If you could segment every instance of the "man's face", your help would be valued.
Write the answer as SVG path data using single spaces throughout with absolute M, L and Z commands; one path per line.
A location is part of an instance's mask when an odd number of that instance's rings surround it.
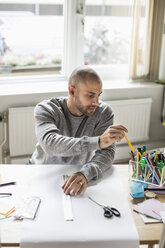
M 86 83 L 79 83 L 75 90 L 74 101 L 75 108 L 76 108 L 80 115 L 84 114 L 88 116 L 92 115 L 96 109 L 99 103 L 99 96 L 101 95 L 102 91 L 102 84 L 94 81 L 86 81 Z

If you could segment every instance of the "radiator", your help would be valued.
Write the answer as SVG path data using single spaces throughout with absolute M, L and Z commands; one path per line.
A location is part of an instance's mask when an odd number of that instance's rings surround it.
M 106 103 L 112 107 L 115 117 L 115 124 L 121 124 L 127 127 L 128 131 L 129 131 L 127 135 L 131 142 L 138 142 L 145 141 L 149 139 L 149 133 L 150 119 L 152 99 L 148 98 L 146 99 L 137 99 L 114 101 L 107 101 Z M 13 161 L 17 161 L 17 157 L 22 156 L 27 156 L 32 154 L 35 148 L 36 140 L 34 124 L 33 111 L 34 113 L 34 107 L 19 107 L 17 108 L 9 108 L 8 114 L 9 124 L 9 149 L 10 157 L 13 157 Z M 126 142 L 124 138 L 121 142 L 121 144 Z
M 34 125 L 34 119 L 33 115 L 34 111 L 34 107 L 19 107 L 17 108 L 9 108 L 8 113 L 8 117 L 9 125 L 8 129 L 9 135 L 9 152 L 11 157 L 24 156 L 32 154 L 35 148 L 36 140 L 35 130 Z
M 152 99 L 150 98 L 146 98 L 144 99 L 134 99 L 115 101 L 106 101 L 106 102 L 112 109 L 114 113 L 115 118 L 114 119 L 114 124 L 121 124 L 125 126 L 128 130 L 128 134 L 127 135 L 130 141 L 133 142 L 139 142 L 146 141 L 149 139 L 149 135 L 150 119 L 151 111 Z M 126 139 L 124 139 L 119 143 L 126 143 Z

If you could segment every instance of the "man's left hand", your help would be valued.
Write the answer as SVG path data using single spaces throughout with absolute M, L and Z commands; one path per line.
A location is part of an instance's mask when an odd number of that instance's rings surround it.
M 67 179 L 63 186 L 62 187 L 64 191 L 65 194 L 73 196 L 81 194 L 86 188 L 87 186 L 87 180 L 85 176 L 80 172 L 76 172 L 78 173 L 75 173 Z

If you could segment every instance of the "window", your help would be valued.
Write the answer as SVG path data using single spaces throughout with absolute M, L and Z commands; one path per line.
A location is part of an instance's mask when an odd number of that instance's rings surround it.
M 129 15 L 131 0 L 98 0 L 94 1 L 88 0 L 72 0 L 68 1 L 58 0 L 42 0 L 26 1 L 22 0 L 16 1 L 10 1 L 0 0 L 0 38 L 1 58 L 0 62 L 1 68 L 1 76 L 9 72 L 13 75 L 18 75 L 37 74 L 41 75 L 50 74 L 62 74 L 69 75 L 72 70 L 78 65 L 87 64 L 94 67 L 101 75 L 105 79 L 109 79 L 122 78 L 128 77 L 128 63 L 130 42 L 131 30 L 131 19 Z
M 162 16 L 161 11 L 163 8 L 159 1 L 152 1 L 144 0 L 140 1 L 126 0 L 33 0 L 29 1 L 21 0 L 0 0 L 0 77 L 4 79 L 6 75 L 13 79 L 13 75 L 19 75 L 23 76 L 28 74 L 32 75 L 34 81 L 37 77 L 41 82 L 41 76 L 44 81 L 62 79 L 68 77 L 74 68 L 80 65 L 86 64 L 94 68 L 100 75 L 104 79 L 112 80 L 115 79 L 128 79 L 130 72 L 131 78 L 138 76 L 147 76 L 153 72 L 149 67 L 151 58 L 150 53 L 151 50 L 158 54 L 156 49 L 157 43 L 153 47 L 152 34 L 154 29 L 154 37 L 159 37 L 160 33 L 154 21 L 152 22 L 153 16 Z M 139 72 L 143 67 L 147 67 L 146 73 Z M 156 5 L 160 5 L 158 9 Z
M 0 56 L 1 73 L 13 72 L 13 74 L 24 73 L 38 73 L 42 74 L 49 73 L 53 73 L 60 74 L 63 57 L 64 37 L 64 28 L 63 5 L 63 0 L 48 0 L 25 1 L 21 0 L 17 1 L 12 1 L 0 0 Z
M 102 75 L 102 77 L 110 79 L 123 78 L 128 78 L 129 64 L 129 58 L 131 35 L 132 23 L 132 19 L 130 14 L 131 6 L 132 1 L 126 0 L 100 0 L 94 1 L 90 0 L 86 0 L 85 34 L 85 41 L 84 52 L 85 64 L 93 65 Z

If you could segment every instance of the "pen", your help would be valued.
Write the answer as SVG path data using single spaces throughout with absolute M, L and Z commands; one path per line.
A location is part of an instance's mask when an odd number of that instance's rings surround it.
M 154 178 L 155 178 L 157 183 L 160 184 L 160 180 L 159 177 L 158 177 L 154 167 L 152 164 L 152 163 L 148 154 L 146 156 L 146 161 L 148 165 L 148 166 L 152 173 Z
M 12 196 L 12 193 L 0 193 L 0 195 L 8 196 Z
M 154 187 L 152 188 L 144 188 L 144 192 L 145 190 L 158 191 L 165 191 L 165 188 L 156 187 L 158 188 Z
M 154 157 L 154 162 L 155 162 L 159 152 L 159 150 L 157 150 Z
M 124 136 L 132 152 L 134 152 L 134 149 L 127 137 L 126 134 Z
M 137 169 L 137 166 L 133 172 L 132 176 L 130 177 L 134 177 L 136 173 Z
M 0 184 L 0 187 L 11 185 L 15 185 L 17 183 L 15 182 L 10 182 L 6 183 Z
M 146 182 L 150 174 L 150 168 L 144 180 Z
M 139 175 L 139 165 L 140 167 L 139 160 L 139 152 L 137 148 L 137 150 L 136 162 L 137 172 L 137 178 Z

